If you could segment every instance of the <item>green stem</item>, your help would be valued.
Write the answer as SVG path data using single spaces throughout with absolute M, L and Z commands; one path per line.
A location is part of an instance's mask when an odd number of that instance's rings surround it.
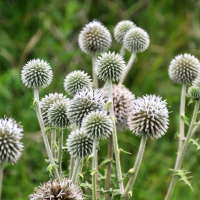
M 75 159 L 72 155 L 70 158 L 70 165 L 69 176 L 69 180 L 70 178 L 71 180 L 73 171 L 74 167 Z
M 125 53 L 125 49 L 123 45 L 122 46 L 120 51 L 120 55 L 123 57 Z
M 40 106 L 39 103 L 39 97 L 38 88 L 35 88 L 34 91 L 34 101 L 36 101 L 35 105 L 35 109 L 37 116 L 40 126 L 44 142 L 48 157 L 51 165 L 55 166 L 55 163 L 54 160 L 50 147 L 47 135 L 45 131 L 45 127 L 41 112 Z M 60 182 L 60 176 L 59 176 L 57 168 L 55 167 L 54 170 L 55 175 L 58 179 Z
M 72 176 L 72 179 L 71 179 L 73 183 L 76 183 L 77 177 L 80 169 L 80 165 L 81 159 L 80 157 L 77 157 L 75 161 L 75 164 Z
M 63 128 L 62 131 L 60 135 L 60 137 L 58 143 L 58 158 L 59 172 L 61 178 L 62 175 L 62 161 L 63 147 Z
M 92 56 L 92 68 L 93 80 L 93 84 L 94 88 L 98 88 L 98 81 L 97 76 L 94 69 L 95 67 L 96 58 L 96 54 L 94 53 Z
M 119 150 L 118 145 L 117 134 L 116 130 L 115 119 L 113 107 L 113 101 L 112 84 L 112 80 L 110 79 L 107 80 L 108 94 L 109 102 L 111 102 L 111 104 L 109 108 L 110 116 L 112 117 L 113 121 L 113 143 L 115 155 L 116 166 L 117 170 L 117 174 L 119 185 L 120 191 L 122 195 L 124 192 L 124 188 L 122 179 L 122 175 L 121 168 Z
M 194 128 L 198 112 L 198 108 L 199 108 L 200 101 L 197 101 L 195 104 L 195 105 L 192 118 L 188 132 L 185 142 L 182 147 L 178 153 L 179 154 L 179 158 L 177 162 L 177 164 L 175 168 L 175 170 L 179 170 L 181 167 L 183 160 L 185 154 L 191 138 L 194 132 Z M 167 194 L 165 198 L 165 200 L 170 200 L 176 185 L 178 178 L 178 176 L 172 176 L 171 179 L 169 188 Z
M 143 156 L 146 144 L 147 139 L 147 135 L 146 134 L 142 134 L 141 142 L 140 145 L 136 159 L 133 170 L 135 171 L 130 175 L 129 180 L 126 186 L 125 191 L 123 195 L 122 199 L 126 200 L 128 199 L 128 195 L 132 188 L 136 179 L 141 163 Z
M 51 131 L 51 149 L 53 157 L 54 158 L 56 158 L 56 148 L 55 150 L 54 146 L 56 142 L 56 129 L 53 128 Z
M 2 187 L 3 173 L 3 163 L 1 161 L 0 166 L 0 200 L 1 200 L 1 195 Z
M 126 69 L 124 75 L 120 80 L 118 85 L 122 85 L 131 68 L 134 61 L 136 57 L 136 52 L 133 52 L 126 67 Z

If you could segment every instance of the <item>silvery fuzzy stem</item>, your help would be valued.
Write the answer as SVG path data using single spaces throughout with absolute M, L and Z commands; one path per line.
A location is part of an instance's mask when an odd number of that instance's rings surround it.
M 94 170 L 94 174 L 92 176 L 92 185 L 93 189 L 92 192 L 93 200 L 97 200 L 97 186 L 96 179 L 97 163 L 97 159 L 96 161 L 97 157 L 97 151 L 96 153 L 97 149 L 97 146 L 98 142 L 97 138 L 94 138 L 93 143 L 93 155 L 92 166 L 92 170 Z
M 51 131 L 51 149 L 53 157 L 54 158 L 56 158 L 56 148 L 55 150 L 54 145 L 56 142 L 56 129 L 53 128 Z
M 1 195 L 2 187 L 3 173 L 3 163 L 0 163 L 0 200 L 1 200 Z
M 121 168 L 119 150 L 118 145 L 117 134 L 116 130 L 115 119 L 113 107 L 113 102 L 112 85 L 112 81 L 113 80 L 109 79 L 107 81 L 108 94 L 109 102 L 111 102 L 111 104 L 109 108 L 110 116 L 112 117 L 113 123 L 113 143 L 115 155 L 116 166 L 117 170 L 117 174 L 119 185 L 120 191 L 122 195 L 124 192 L 124 188 L 122 179 L 122 175 Z
M 77 157 L 75 161 L 75 164 L 73 172 L 72 177 L 71 179 L 73 183 L 76 183 L 77 177 L 79 173 L 80 167 L 80 163 L 82 159 L 79 157 Z
M 136 52 L 133 52 L 126 67 L 125 72 L 121 79 L 120 80 L 118 85 L 122 85 L 131 68 L 134 61 L 136 57 Z
M 69 180 L 70 178 L 71 180 L 73 171 L 74 167 L 75 159 L 71 154 L 70 161 L 70 165 L 69 176 Z
M 122 46 L 120 51 L 120 55 L 123 57 L 125 53 L 125 49 L 123 45 Z
M 95 52 L 92 56 L 92 68 L 93 80 L 93 84 L 94 88 L 98 88 L 98 82 L 97 75 L 95 73 L 95 69 L 94 71 L 96 59 L 96 55 Z
M 58 158 L 59 172 L 61 178 L 62 175 L 62 161 L 63 147 L 63 128 L 62 131 L 60 135 L 60 137 L 58 141 Z
M 133 170 L 134 170 L 133 174 L 130 175 L 129 180 L 125 188 L 125 191 L 123 195 L 122 199 L 127 200 L 128 198 L 128 194 L 131 190 L 133 186 L 135 181 L 140 167 L 144 152 L 146 144 L 147 139 L 147 135 L 143 133 L 142 136 L 139 149 L 137 155 Z
M 177 165 L 175 166 L 175 170 L 179 170 L 181 167 L 183 160 L 185 154 L 191 138 L 194 132 L 194 128 L 198 112 L 200 101 L 198 101 L 195 103 L 195 107 L 194 109 L 192 118 L 188 132 L 185 142 L 182 147 L 178 153 L 179 154 L 179 158 L 177 162 Z M 178 176 L 172 176 L 171 178 L 170 185 L 168 189 L 167 196 L 166 194 L 165 200 L 170 200 L 176 185 L 178 178 Z
M 54 160 L 50 147 L 47 135 L 45 132 L 45 127 L 41 112 L 40 106 L 39 103 L 39 97 L 38 88 L 35 88 L 34 91 L 34 101 L 36 101 L 35 108 L 35 109 L 37 116 L 40 126 L 44 142 L 47 153 L 50 163 L 50 164 L 55 166 L 55 163 Z M 58 172 L 57 168 L 55 167 L 54 170 L 55 176 L 59 179 L 57 180 L 61 181 Z

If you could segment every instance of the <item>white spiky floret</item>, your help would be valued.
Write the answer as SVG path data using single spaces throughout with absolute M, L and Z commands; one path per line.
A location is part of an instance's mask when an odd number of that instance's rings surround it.
M 44 122 L 46 126 L 50 125 L 48 117 L 48 111 L 50 107 L 53 103 L 57 101 L 65 100 L 68 98 L 61 93 L 50 93 L 49 95 L 45 95 L 45 97 L 41 99 L 40 104 L 41 109 L 42 111 L 42 115 Z
M 83 71 L 79 70 L 77 70 L 72 72 L 67 75 L 64 81 L 64 88 L 67 93 L 72 96 L 73 96 L 83 88 L 85 87 L 90 88 L 92 88 L 92 82 L 90 76 L 88 76 L 88 74 Z
M 132 21 L 128 20 L 124 20 L 122 21 L 121 21 L 115 26 L 114 31 L 114 37 L 116 41 L 122 43 L 125 35 L 129 30 L 136 27 L 136 26 Z
M 42 184 L 34 189 L 35 192 L 29 196 L 30 200 L 62 200 L 68 200 L 66 199 L 73 200 L 83 200 L 83 194 L 81 189 L 79 189 L 78 185 L 73 183 L 70 179 L 66 178 L 63 178 L 61 182 L 57 179 L 53 180 L 53 179 L 43 184 Z
M 143 133 L 146 134 L 152 138 L 159 138 L 163 135 L 165 134 L 168 129 L 169 121 L 169 112 L 167 107 L 166 106 L 166 100 L 164 101 L 161 100 L 161 97 L 153 95 L 145 95 L 147 96 L 143 96 L 143 98 L 139 97 L 133 101 L 133 107 L 130 113 L 129 112 L 128 123 L 129 127 L 136 135 L 141 136 Z
M 14 164 L 20 159 L 21 155 L 21 151 L 22 151 L 24 146 L 23 145 L 20 141 L 23 136 L 22 131 L 23 133 L 23 128 L 18 124 L 11 118 L 7 118 L 5 117 L 4 119 L 0 119 L 0 163 L 9 163 Z
M 124 48 L 131 52 L 142 52 L 146 50 L 149 46 L 150 42 L 149 36 L 147 32 L 141 28 L 137 27 L 136 27 L 129 30 L 124 37 L 123 44 Z
M 195 100 L 199 100 L 200 98 L 200 87 L 193 85 L 188 88 L 188 93 L 191 98 Z
M 105 111 L 94 111 L 90 113 L 83 119 L 82 124 L 82 126 L 81 126 L 85 134 L 90 138 L 95 139 L 93 138 L 100 139 L 105 139 L 109 137 L 109 135 L 111 135 L 113 131 L 113 123 L 111 119 L 111 118 L 106 115 Z
M 192 83 L 193 86 L 196 86 L 200 88 L 200 77 L 198 76 Z
M 102 53 L 108 50 L 110 47 L 112 40 L 111 34 L 110 33 L 106 27 L 101 23 L 99 21 L 93 20 L 93 21 L 85 25 L 85 26 L 81 32 L 80 32 L 78 40 L 79 45 L 82 51 L 86 53 Z
M 51 82 L 53 77 L 52 69 L 51 67 L 46 61 L 38 59 L 34 59 L 29 61 L 23 66 L 21 73 L 21 78 L 26 87 L 34 89 L 35 88 L 44 88 L 48 86 Z
M 88 157 L 92 152 L 93 144 L 93 139 L 89 138 L 85 133 L 83 129 L 76 129 L 76 130 L 71 132 L 69 135 L 67 140 L 66 141 L 66 145 L 67 149 L 70 154 L 71 155 L 75 157 L 84 158 Z
M 64 128 L 70 125 L 69 120 L 67 116 L 66 110 L 68 106 L 69 100 L 70 99 L 65 99 L 63 100 L 58 100 L 52 104 L 51 105 L 48 111 L 48 118 L 49 122 L 53 127 L 60 128 Z
M 92 111 L 100 110 L 99 111 L 105 110 L 104 109 L 105 103 L 103 98 L 102 93 L 100 93 L 98 89 L 93 89 L 83 88 L 83 90 L 75 95 L 74 98 L 69 101 L 69 105 L 67 108 L 67 116 L 71 123 L 75 123 L 77 126 L 81 126 L 82 121 L 84 117 L 90 113 Z
M 200 64 L 198 59 L 193 56 L 189 54 L 185 53 L 177 56 L 171 61 L 169 68 L 169 75 L 172 80 L 177 83 L 184 83 L 189 84 L 197 78 L 200 74 Z
M 108 53 L 106 52 L 102 54 L 98 58 L 96 61 L 95 66 L 95 73 L 97 74 L 98 78 L 104 81 L 105 81 L 108 79 L 112 79 L 113 81 L 117 81 L 121 79 L 121 78 L 124 74 L 126 67 L 126 66 L 125 62 L 123 58 L 119 53 L 115 54 L 115 52 L 111 53 L 110 50 Z

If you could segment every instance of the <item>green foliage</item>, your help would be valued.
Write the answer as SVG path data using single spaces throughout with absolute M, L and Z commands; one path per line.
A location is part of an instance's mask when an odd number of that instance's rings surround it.
M 189 121 L 189 117 L 188 119 L 185 115 L 181 115 L 181 119 L 183 120 L 185 124 L 189 126 L 190 122 Z
M 107 101 L 105 105 L 105 109 L 107 112 L 107 110 L 112 104 L 112 102 L 108 101 Z
M 194 140 L 195 139 L 190 139 L 190 142 L 196 146 L 198 151 L 200 148 L 200 144 L 198 143 L 198 139 Z

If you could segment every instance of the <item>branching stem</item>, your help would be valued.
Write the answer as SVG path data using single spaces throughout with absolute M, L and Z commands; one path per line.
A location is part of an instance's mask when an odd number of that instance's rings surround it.
M 71 179 L 73 183 L 76 183 L 77 177 L 79 173 L 80 169 L 80 163 L 82 159 L 79 157 L 77 157 L 75 161 L 75 164 L 72 176 L 72 179 Z

